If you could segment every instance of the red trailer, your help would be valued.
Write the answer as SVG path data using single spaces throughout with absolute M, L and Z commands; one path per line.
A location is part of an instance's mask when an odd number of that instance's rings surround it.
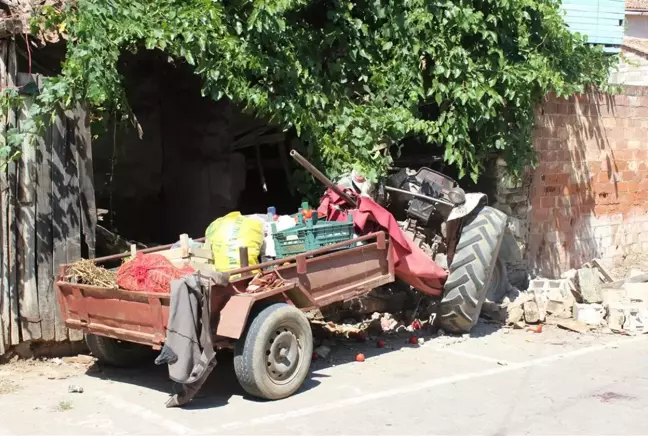
M 278 399 L 291 395 L 300 387 L 307 375 L 313 348 L 311 328 L 304 312 L 338 302 L 358 297 L 377 287 L 395 281 L 394 264 L 385 232 L 377 232 L 353 240 L 363 244 L 341 250 L 348 242 L 333 245 L 292 257 L 234 270 L 231 274 L 241 274 L 241 278 L 231 279 L 226 287 L 213 287 L 211 294 L 213 340 L 217 348 L 234 348 L 236 374 L 243 387 L 251 394 L 268 399 Z M 125 291 L 71 283 L 65 280 L 69 264 L 61 267 L 56 286 L 58 299 L 63 318 L 67 327 L 84 331 L 91 351 L 101 360 L 116 365 L 126 366 L 150 355 L 151 348 L 159 350 L 165 341 L 170 299 L 170 294 Z M 258 292 L 246 291 L 253 277 L 251 271 L 260 269 L 268 271 L 280 280 L 280 287 Z

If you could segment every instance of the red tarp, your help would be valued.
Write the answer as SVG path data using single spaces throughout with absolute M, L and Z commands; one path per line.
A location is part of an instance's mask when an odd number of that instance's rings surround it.
M 381 230 L 386 231 L 390 236 L 392 254 L 395 264 L 395 270 L 397 277 L 417 289 L 429 295 L 440 295 L 447 275 L 446 271 L 440 267 L 431 259 L 404 234 L 392 214 L 368 197 L 357 196 L 357 210 L 348 211 L 342 210 L 341 206 L 348 206 L 344 200 L 337 194 L 329 189 L 325 194 L 318 209 L 318 214 L 327 216 L 329 221 L 346 221 L 348 212 L 352 213 L 356 233 L 362 235 Z

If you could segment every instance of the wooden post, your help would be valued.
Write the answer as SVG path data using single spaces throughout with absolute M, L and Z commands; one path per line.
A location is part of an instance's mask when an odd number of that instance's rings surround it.
M 56 314 L 58 307 L 54 286 L 54 275 L 58 272 L 54 270 L 53 263 L 52 205 L 52 181 L 51 177 L 52 165 L 52 125 L 46 125 L 44 137 L 39 139 L 36 151 L 37 170 L 36 191 L 36 237 L 37 271 L 38 303 L 41 320 L 41 332 L 43 341 L 54 341 L 56 337 Z
M 16 163 L 10 163 L 4 172 L 4 180 L 3 203 L 6 215 L 6 238 L 4 238 L 3 256 L 5 281 L 6 286 L 4 291 L 9 309 L 9 322 L 10 340 L 7 345 L 18 345 L 21 339 L 20 322 L 19 323 L 17 258 L 16 253 L 17 237 L 16 196 Z M 6 76 L 6 87 L 16 87 L 17 67 L 15 41 L 12 39 L 7 41 Z M 16 121 L 15 110 L 10 109 L 7 115 L 6 124 L 7 129 L 16 127 Z
M 81 258 L 81 236 L 82 232 L 81 225 L 82 221 L 80 199 L 80 186 L 78 162 L 79 162 L 79 149 L 74 137 L 75 111 L 67 111 L 65 114 L 67 128 L 65 140 L 65 157 L 63 162 L 65 169 L 65 181 L 67 188 L 67 206 L 66 225 L 68 230 L 67 234 L 66 245 L 67 250 L 66 257 L 67 263 L 75 262 Z M 69 339 L 72 341 L 80 341 L 84 339 L 83 331 L 73 329 L 68 332 Z
M 0 355 L 5 354 L 7 346 L 10 345 L 10 313 L 8 277 L 7 241 L 8 235 L 8 228 L 6 198 L 7 187 L 6 170 L 0 167 Z M 9 40 L 5 39 L 0 40 L 0 88 L 4 89 L 7 85 L 7 67 L 6 63 L 7 59 Z M 6 125 L 7 121 L 4 114 L 0 113 L 0 134 L 6 138 Z
M 244 246 L 240 246 L 239 249 L 240 268 L 244 268 L 248 266 L 249 266 L 248 249 L 248 248 Z M 251 275 L 251 272 L 246 272 L 241 275 L 246 276 Z
M 51 171 L 52 189 L 52 215 L 53 263 L 54 270 L 58 271 L 60 266 L 67 263 L 67 245 L 66 241 L 68 230 L 66 219 L 69 200 L 68 191 L 65 179 L 66 139 L 66 122 L 63 115 L 59 110 L 52 126 L 52 167 Z M 58 309 L 55 312 L 55 340 L 60 342 L 68 339 L 68 330 L 65 326 Z
M 35 148 L 32 143 L 32 137 L 30 133 L 23 141 L 21 157 L 18 163 L 17 209 L 18 227 L 18 242 L 17 246 L 18 258 L 18 291 L 20 316 L 23 340 L 34 340 L 41 339 L 41 323 L 38 300 L 38 292 L 36 276 L 37 267 L 36 258 L 36 219 L 35 189 L 36 181 L 36 155 Z M 19 111 L 18 126 L 21 131 L 29 133 L 26 127 L 33 98 L 23 95 L 23 104 Z
M 88 251 L 88 258 L 94 258 L 96 250 L 96 235 L 97 215 L 94 185 L 94 177 L 89 113 L 85 105 L 79 104 L 76 108 L 74 115 L 74 138 L 76 157 L 76 164 L 78 175 L 79 193 L 80 197 L 78 203 L 80 204 L 81 224 L 84 241 Z

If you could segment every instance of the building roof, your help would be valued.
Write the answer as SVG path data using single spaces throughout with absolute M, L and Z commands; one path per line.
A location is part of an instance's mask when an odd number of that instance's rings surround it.
M 626 0 L 626 10 L 648 10 L 648 0 Z

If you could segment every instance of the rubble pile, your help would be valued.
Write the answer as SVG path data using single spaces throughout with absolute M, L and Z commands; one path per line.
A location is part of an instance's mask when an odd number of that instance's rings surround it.
M 510 286 L 504 298 L 497 302 L 488 301 L 483 304 L 482 315 L 507 325 L 522 329 L 542 324 L 553 324 L 566 329 L 581 333 L 593 331 L 631 335 L 648 333 L 648 275 L 640 271 L 633 271 L 630 276 L 616 282 L 597 259 L 577 269 L 570 270 L 563 274 L 561 279 L 548 279 L 538 278 L 531 280 L 527 291 L 522 291 Z

